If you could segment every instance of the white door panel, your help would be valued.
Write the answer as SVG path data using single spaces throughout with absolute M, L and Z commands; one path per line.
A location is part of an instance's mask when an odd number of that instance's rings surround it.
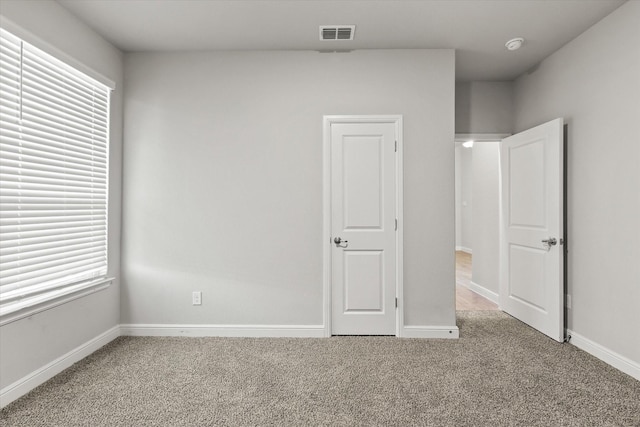
M 519 226 L 525 229 L 538 228 L 545 229 L 545 211 L 544 140 L 535 139 L 520 145 L 512 144 L 509 150 L 510 164 L 509 168 L 510 206 L 510 226 L 515 227 Z
M 396 237 L 395 232 L 396 210 L 396 161 L 395 156 L 396 124 L 391 122 L 375 123 L 331 123 L 331 227 L 332 239 L 339 238 L 341 242 L 332 244 L 331 265 L 331 333 L 355 335 L 393 335 L 396 331 L 395 299 L 396 295 Z
M 343 211 L 344 229 L 349 230 L 383 229 L 383 207 L 384 196 L 383 185 L 384 172 L 381 168 L 381 160 L 383 156 L 383 136 L 344 136 L 343 143 L 343 168 L 342 173 Z
M 511 244 L 509 250 L 510 270 L 509 268 L 510 297 L 522 304 L 526 304 L 530 307 L 536 308 L 544 312 L 545 308 L 545 290 L 543 286 L 539 286 L 540 283 L 544 283 L 545 277 L 545 262 L 546 250 Z
M 384 251 L 380 250 L 363 251 L 351 250 L 343 250 L 343 255 L 344 277 L 343 275 L 344 297 L 344 306 L 342 309 L 343 313 L 357 313 L 364 312 L 383 313 L 385 308 L 384 305 L 384 292 L 385 288 L 384 273 Z
M 558 119 L 504 139 L 501 144 L 500 158 L 501 168 L 501 249 L 500 305 L 503 310 L 558 341 L 564 341 L 563 254 L 562 240 L 563 236 L 563 119 Z M 544 242 L 553 238 L 557 242 L 554 246 Z

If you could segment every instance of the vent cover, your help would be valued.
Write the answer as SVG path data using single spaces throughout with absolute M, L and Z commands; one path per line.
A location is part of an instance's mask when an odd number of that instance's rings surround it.
M 327 25 L 325 26 L 319 26 L 319 32 L 320 40 L 353 40 L 355 31 L 355 25 Z

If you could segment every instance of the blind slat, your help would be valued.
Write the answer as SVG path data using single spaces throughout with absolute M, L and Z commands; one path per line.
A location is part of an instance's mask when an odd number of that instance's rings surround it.
M 9 286 L 9 289 L 21 288 L 33 285 L 37 285 L 50 280 L 60 279 L 73 274 L 81 273 L 88 271 L 86 279 L 93 277 L 92 269 L 102 269 L 103 262 L 101 258 L 87 258 L 89 259 L 76 261 L 75 263 L 70 263 L 62 267 L 56 266 L 40 270 L 40 271 L 26 273 L 21 277 L 11 277 L 6 279 L 7 283 L 3 286 Z M 104 268 L 105 272 L 106 275 L 106 268 Z
M 36 165 L 24 161 L 20 162 L 24 176 L 29 177 L 42 177 L 54 179 L 69 180 L 73 179 L 79 182 L 90 182 L 95 179 L 98 182 L 106 182 L 105 173 L 101 172 L 69 170 L 70 169 L 55 167 L 50 167 L 44 170 L 35 169 Z M 0 160 L 0 170 L 4 173 L 8 173 L 15 169 L 19 169 L 15 164 L 19 162 L 11 161 L 4 161 Z
M 94 200 L 99 200 L 106 197 L 107 188 L 106 183 L 86 186 L 81 186 L 75 185 L 71 186 L 62 184 L 60 185 L 47 185 L 40 183 L 34 183 L 7 181 L 2 189 L 0 189 L 0 194 L 7 196 L 16 196 L 31 197 L 35 196 L 70 197 L 80 197 L 91 198 Z
M 13 161 L 13 166 L 20 166 L 22 162 L 27 162 L 33 165 L 37 165 L 36 168 L 47 169 L 45 168 L 53 167 L 65 171 L 73 171 L 77 173 L 84 172 L 90 175 L 94 173 L 104 175 L 104 173 L 106 166 L 96 161 L 86 165 L 75 162 L 67 161 L 62 161 L 43 156 L 36 156 L 28 154 L 23 154 L 17 153 L 7 150 L 2 150 L 1 154 L 6 164 L 12 164 L 9 162 Z
M 61 98 L 69 100 L 76 105 L 83 105 L 90 109 L 94 107 L 106 108 L 107 104 L 107 97 L 100 92 L 83 91 L 55 80 L 55 76 L 49 75 L 37 68 L 32 67 L 32 64 L 28 61 L 22 64 L 23 76 L 24 81 L 29 83 L 29 88 L 38 88 L 50 92 L 59 93 Z
M 86 213 L 81 215 L 73 215 L 57 216 L 45 217 L 41 216 L 35 217 L 18 217 L 10 218 L 0 217 L 0 227 L 5 226 L 21 225 L 26 226 L 34 224 L 56 224 L 68 222 L 71 223 L 76 223 L 82 221 L 88 221 L 95 220 L 95 214 L 94 216 L 90 210 Z M 106 220 L 106 215 L 104 215 L 100 220 Z
M 1 244 L 9 246 L 14 242 L 18 245 L 21 240 L 30 238 L 59 235 L 84 233 L 86 235 L 96 236 L 106 232 L 106 225 L 98 225 L 83 226 L 81 225 L 76 227 L 70 226 L 62 228 L 51 228 L 44 230 L 37 230 L 14 232 L 6 232 Z
M 62 242 L 88 239 L 95 242 L 96 236 L 82 231 L 77 233 L 68 233 L 65 235 L 47 235 L 29 238 L 22 238 L 17 246 L 15 240 L 8 243 L 4 241 L 0 241 L 0 253 L 5 254 L 13 253 L 18 250 L 37 250 L 51 244 L 64 243 Z
M 29 91 L 23 93 L 25 106 L 36 103 L 40 109 L 49 111 L 51 113 L 55 113 L 72 120 L 84 123 L 88 126 L 99 127 L 106 129 L 107 125 L 106 121 L 101 114 L 95 114 L 94 110 L 90 111 L 82 110 L 71 103 L 63 102 L 59 99 L 54 99 L 46 94 Z
M 24 185 L 28 189 L 30 185 L 47 186 L 52 186 L 52 188 L 62 187 L 71 189 L 98 188 L 106 188 L 106 180 L 98 178 L 86 179 L 77 178 L 72 180 L 67 178 L 53 178 L 28 175 L 23 175 L 18 177 L 4 173 L 3 169 L 0 168 L 0 179 L 3 180 L 8 188 L 18 188 L 13 186 Z
M 64 253 L 80 253 L 86 251 L 84 250 L 92 251 L 93 249 L 102 250 L 101 243 L 99 242 L 93 242 L 89 241 L 89 242 L 80 243 L 39 249 L 30 253 L 30 259 L 35 260 L 44 260 L 48 256 L 58 256 L 62 253 L 61 249 L 64 249 Z M 3 262 L 15 262 L 25 258 L 22 253 L 12 253 L 14 254 L 1 255 Z
M 69 121 L 58 118 L 52 117 L 42 110 L 34 110 L 27 104 L 23 102 L 22 115 L 22 126 L 25 128 L 31 128 L 40 129 L 53 132 L 64 133 L 67 137 L 72 138 L 76 136 L 80 138 L 86 138 L 90 139 L 97 138 L 105 138 L 106 132 L 99 129 L 86 128 Z
M 65 180 L 52 180 L 34 179 L 27 175 L 21 178 L 12 177 L 5 181 L 5 185 L 0 190 L 0 194 L 11 195 L 50 195 L 55 196 L 62 194 L 69 196 L 76 195 L 80 196 L 88 194 L 97 197 L 101 194 L 106 194 L 107 189 L 107 185 L 104 181 L 98 182 Z M 67 185 L 68 181 L 72 185 Z
M 32 126 L 27 126 L 16 122 L 12 116 L 5 114 L 0 114 L 0 123 L 6 119 L 7 122 L 1 130 L 1 134 L 9 138 L 18 139 L 27 139 L 36 142 L 48 142 L 54 144 L 68 146 L 71 142 L 73 147 L 82 148 L 90 150 L 96 150 L 101 149 L 106 152 L 107 143 L 106 139 L 88 138 L 81 137 L 69 138 L 69 135 L 59 132 L 54 133 L 41 130 Z
M 43 273 L 41 276 L 29 279 L 25 279 L 22 283 L 14 283 L 5 285 L 3 294 L 0 294 L 0 301 L 7 299 L 12 298 L 14 293 L 34 294 L 34 291 L 41 292 L 68 284 L 73 284 L 83 280 L 86 280 L 106 275 L 106 267 L 104 262 L 101 260 L 90 264 L 83 264 L 77 265 L 64 271 L 55 271 L 52 273 Z
M 59 66 L 55 60 L 51 62 L 50 58 L 37 49 L 32 48 L 29 44 L 24 44 L 23 55 L 24 69 L 39 69 L 45 77 L 50 78 L 57 84 L 64 85 L 69 88 L 81 92 L 85 92 L 92 95 L 97 92 L 99 99 L 101 95 L 105 100 L 108 90 L 105 86 L 98 84 L 92 79 L 87 80 L 79 76 L 76 72 L 72 71 L 65 65 Z
M 37 203 L 29 204 L 29 206 L 24 207 L 17 203 L 5 203 L 0 205 L 0 215 L 4 215 L 5 212 L 28 211 L 39 211 L 37 210 L 48 211 L 54 209 L 60 210 L 60 205 L 55 203 Z M 69 203 L 65 203 L 64 206 L 65 209 L 70 211 L 81 210 L 85 210 L 91 208 L 91 205 L 80 203 L 75 204 Z
M 5 71 L 0 71 L 0 85 L 3 93 L 12 92 L 20 92 L 20 83 L 19 76 L 14 73 L 12 69 L 11 72 Z
M 61 160 L 66 162 L 70 159 L 77 161 L 81 164 L 85 163 L 84 160 L 93 161 L 96 159 L 103 163 L 106 158 L 106 153 L 101 152 L 85 153 L 75 150 L 66 150 L 66 149 L 31 141 L 25 140 L 20 143 L 12 138 L 2 138 L 0 141 L 0 150 L 4 150 L 16 153 L 30 154 L 40 156 Z
M 32 134 L 42 136 L 40 137 L 50 136 L 62 138 L 70 143 L 81 142 L 92 144 L 95 142 L 100 142 L 106 146 L 106 136 L 98 132 L 86 132 L 78 129 L 42 119 L 28 114 L 23 108 L 22 113 L 22 121 L 17 125 L 13 124 L 13 117 L 8 117 L 7 129 L 18 130 L 25 138 Z M 0 119 L 5 119 L 3 115 Z
M 24 277 L 26 273 L 41 271 L 49 268 L 53 269 L 57 266 L 65 266 L 71 263 L 88 259 L 102 258 L 105 254 L 101 247 L 97 246 L 88 246 L 90 247 L 73 250 L 60 251 L 50 254 L 42 256 L 33 256 L 31 253 L 29 257 L 19 257 L 19 259 L 13 261 L 4 259 L 2 260 L 4 268 L 0 273 L 0 278 L 7 278 L 19 275 Z
M 99 200 L 102 198 L 106 198 L 106 187 L 100 188 L 87 188 L 80 190 L 76 189 L 75 191 L 70 188 L 64 187 L 50 188 L 54 186 L 37 186 L 34 188 L 29 188 L 25 185 L 18 188 L 12 188 L 8 185 L 5 185 L 0 191 L 0 196 L 30 198 L 55 198 L 76 199 Z
M 1 232 L 7 234 L 17 233 L 21 236 L 26 234 L 27 232 L 45 230 L 49 231 L 59 229 L 70 230 L 68 229 L 89 227 L 94 228 L 103 226 L 106 230 L 106 217 L 99 220 L 97 219 L 66 221 L 56 222 L 28 223 L 0 225 Z

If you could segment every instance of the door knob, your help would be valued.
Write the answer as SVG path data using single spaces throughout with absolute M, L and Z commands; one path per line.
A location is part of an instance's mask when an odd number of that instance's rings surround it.
M 341 237 L 335 237 L 334 240 L 333 240 L 337 247 L 341 247 L 346 248 L 348 245 L 348 241 L 346 240 L 342 240 Z M 346 245 L 341 245 L 341 243 L 343 243 Z
M 545 244 L 548 251 L 552 248 L 551 247 L 556 245 L 557 243 L 557 239 L 553 237 L 549 237 L 551 238 L 541 240 L 543 244 Z

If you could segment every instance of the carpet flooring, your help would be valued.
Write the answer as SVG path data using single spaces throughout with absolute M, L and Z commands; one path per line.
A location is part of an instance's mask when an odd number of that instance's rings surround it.
M 640 382 L 569 344 L 558 344 L 500 311 L 457 312 L 461 338 L 457 340 L 400 339 L 392 337 L 335 337 L 324 339 L 244 338 L 120 337 L 0 411 L 0 425 L 5 426 L 418 426 L 640 426 Z

